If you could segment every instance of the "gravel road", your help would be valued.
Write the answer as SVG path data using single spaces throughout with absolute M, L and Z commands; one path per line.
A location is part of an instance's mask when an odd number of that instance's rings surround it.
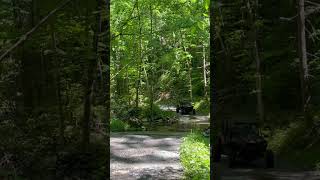
M 173 133 L 171 132 L 134 132 L 130 133 L 111 133 L 111 180 L 178 180 L 183 178 L 183 170 L 179 161 L 179 148 L 181 141 L 181 139 L 186 133 L 180 132 Z M 241 164 L 237 167 L 231 169 L 227 165 L 227 157 L 223 156 L 221 163 L 214 164 L 218 170 L 217 175 L 217 180 L 320 180 L 320 173 L 313 171 L 304 171 L 287 167 L 288 165 L 279 161 L 274 169 L 265 169 L 260 166 L 258 161 L 253 164 Z M 207 123 L 209 117 L 201 116 L 181 116 L 180 119 L 181 125 L 193 123 Z
M 288 168 L 284 167 L 281 165 L 276 165 L 276 167 L 272 169 L 266 169 L 262 167 L 261 166 L 261 162 L 256 162 L 252 164 L 240 164 L 236 167 L 231 169 L 232 168 L 228 168 L 227 163 L 226 157 L 223 157 L 221 163 L 219 163 L 215 164 L 216 169 L 218 169 L 218 173 L 217 173 L 220 178 L 219 180 L 320 180 L 320 173 L 315 171 L 306 171 L 292 168 Z
M 111 179 L 116 180 L 146 180 L 150 179 L 155 180 L 159 179 L 168 180 L 181 179 L 183 176 L 183 170 L 180 164 L 179 157 L 179 148 L 183 134 L 184 133 L 159 133 L 155 132 L 154 134 L 151 132 L 139 134 L 138 132 L 132 133 L 111 133 Z

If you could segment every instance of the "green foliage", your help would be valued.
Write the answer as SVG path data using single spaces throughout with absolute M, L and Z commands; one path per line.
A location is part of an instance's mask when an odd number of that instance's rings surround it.
M 144 127 L 142 126 L 137 126 L 139 127 L 132 125 L 130 125 L 130 122 L 123 120 L 121 120 L 114 118 L 112 120 L 111 118 L 110 127 L 110 131 L 113 132 L 117 132 L 134 131 L 140 131 L 144 130 Z
M 105 123 L 106 111 L 104 99 L 105 90 L 102 97 L 100 92 L 102 79 L 95 76 L 91 77 L 93 81 L 97 82 L 93 89 L 92 98 L 94 103 L 90 102 L 92 116 L 88 118 L 84 117 L 84 103 L 88 81 L 89 64 L 96 59 L 96 55 L 100 56 L 105 55 L 105 48 L 99 48 L 98 54 L 96 54 L 93 41 L 97 23 L 95 1 L 82 2 L 76 3 L 69 3 L 42 24 L 39 29 L 33 32 L 23 44 L 19 46 L 0 62 L 0 160 L 0 169 L 14 175 L 29 179 L 80 179 L 102 179 L 105 174 L 106 150 L 100 148 L 106 146 L 105 141 L 98 141 L 95 137 L 90 139 L 92 149 L 88 151 L 90 157 L 85 156 L 84 149 L 80 147 L 83 129 L 82 122 L 91 119 L 88 129 L 91 135 L 95 135 L 105 131 L 105 127 L 99 124 Z M 23 1 L 1 1 L 0 12 L 1 16 L 5 17 L 0 19 L 0 48 L 1 54 L 5 51 L 25 33 L 31 29 L 62 1 L 58 0 L 46 1 Z M 59 164 L 57 158 L 60 153 L 67 154 L 65 163 Z M 105 41 L 105 35 L 101 34 L 98 41 Z M 102 68 L 101 75 L 105 77 L 106 69 Z M 89 166 L 82 168 L 83 163 Z M 103 21 L 106 15 L 101 15 Z M 65 167 L 67 172 L 62 172 Z M 0 174 L 0 179 L 4 178 Z M 99 63 L 104 66 L 103 62 Z
M 304 129 L 306 128 L 303 122 L 293 122 L 295 123 L 291 123 L 288 128 L 282 129 L 276 129 L 273 136 L 272 137 L 269 142 L 269 144 L 270 148 L 274 150 L 275 152 L 279 153 L 290 150 L 289 147 L 291 148 L 293 144 L 294 145 L 299 145 L 294 143 L 298 143 L 301 138 L 304 134 L 306 130 Z
M 197 113 L 204 114 L 208 114 L 210 111 L 210 102 L 209 102 L 205 100 L 201 100 L 199 101 L 198 101 L 194 103 L 194 107 Z
M 180 160 L 182 164 L 184 169 L 185 175 L 188 179 L 201 180 L 209 180 L 210 178 L 210 156 L 209 139 L 205 138 L 201 133 L 195 132 L 196 133 L 191 133 L 187 135 L 187 136 L 183 138 L 183 141 L 180 147 Z
M 118 119 L 113 118 L 115 119 L 111 119 L 110 126 L 110 131 L 115 132 L 123 132 L 128 130 L 130 126 L 125 122 L 122 121 Z
M 301 121 L 291 122 L 289 126 L 285 128 L 281 129 L 276 129 L 269 140 L 269 147 L 281 157 L 286 160 L 292 163 L 294 166 L 308 168 L 316 168 L 320 158 L 319 154 L 320 148 L 320 140 L 318 137 L 317 132 L 312 130 L 307 126 L 305 122 Z
M 209 27 L 208 9 L 206 7 L 210 1 L 186 1 L 176 0 L 170 1 L 166 0 L 156 1 L 133 1 L 121 0 L 113 2 L 110 9 L 117 16 L 111 16 L 111 32 L 115 37 L 112 41 L 111 72 L 112 81 L 111 86 L 112 107 L 116 118 L 125 119 L 126 113 L 131 107 L 135 106 L 138 99 L 138 105 L 141 110 L 141 118 L 150 118 L 152 114 L 156 118 L 161 118 L 165 116 L 173 116 L 160 111 L 156 106 L 151 111 L 151 106 L 159 102 L 175 105 L 183 98 L 191 99 L 190 91 L 197 88 L 197 92 L 191 94 L 195 97 L 202 98 L 204 94 L 202 91 L 204 85 L 203 78 L 203 69 L 199 68 L 203 65 L 203 55 L 208 63 Z M 204 54 L 198 54 L 202 51 L 203 44 L 205 48 Z M 179 14 L 176 13 L 178 7 Z

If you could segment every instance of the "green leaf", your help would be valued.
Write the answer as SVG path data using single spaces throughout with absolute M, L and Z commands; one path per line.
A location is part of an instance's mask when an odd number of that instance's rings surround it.
M 205 2 L 204 6 L 206 10 L 208 10 L 210 6 L 210 0 L 205 0 Z

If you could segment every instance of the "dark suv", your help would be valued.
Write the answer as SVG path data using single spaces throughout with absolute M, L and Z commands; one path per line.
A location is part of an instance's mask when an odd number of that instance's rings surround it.
M 181 113 L 182 115 L 187 114 L 193 113 L 192 114 L 194 115 L 195 114 L 195 110 L 193 106 L 190 102 L 183 102 L 178 105 L 177 106 L 176 111 L 177 113 Z
M 244 160 L 248 162 L 261 158 L 265 158 L 265 168 L 274 168 L 274 155 L 272 151 L 267 149 L 267 142 L 259 132 L 258 127 L 256 123 L 242 122 L 236 122 L 232 126 L 228 125 L 230 123 L 225 123 L 223 127 L 222 133 L 219 137 L 217 147 L 218 150 L 217 155 L 220 160 L 221 153 L 228 155 L 229 163 L 229 167 L 233 167 L 237 160 Z

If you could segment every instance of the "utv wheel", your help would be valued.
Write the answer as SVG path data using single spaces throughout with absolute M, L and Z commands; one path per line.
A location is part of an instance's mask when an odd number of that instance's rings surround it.
M 235 165 L 236 159 L 236 155 L 233 151 L 228 157 L 228 164 L 229 168 L 233 168 Z
M 194 108 L 193 111 L 193 115 L 197 114 L 196 113 Z
M 274 168 L 274 154 L 271 150 L 267 150 L 265 154 L 265 167 L 268 168 Z
M 179 108 L 176 108 L 176 113 L 179 113 Z
M 214 162 L 220 162 L 221 158 L 221 153 L 222 153 L 221 149 L 222 151 L 221 142 L 220 139 L 214 148 L 216 148 L 216 150 L 214 152 Z

